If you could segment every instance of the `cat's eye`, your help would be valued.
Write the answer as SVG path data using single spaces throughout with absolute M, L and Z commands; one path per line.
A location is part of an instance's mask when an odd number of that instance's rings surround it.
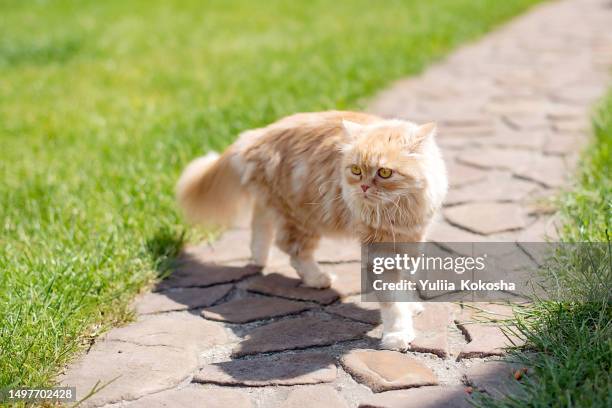
M 389 178 L 392 174 L 392 170 L 387 168 L 380 168 L 377 173 L 382 178 Z
M 362 172 L 360 167 L 356 165 L 352 165 L 350 169 L 351 173 L 355 175 L 361 175 Z

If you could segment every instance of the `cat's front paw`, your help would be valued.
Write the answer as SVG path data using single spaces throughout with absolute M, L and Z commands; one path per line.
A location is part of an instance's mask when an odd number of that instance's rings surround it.
M 302 281 L 302 285 L 308 287 L 314 288 L 321 289 L 329 288 L 334 280 L 334 276 L 322 272 L 315 274 L 310 274 L 303 277 Z
M 384 334 L 383 335 L 381 343 L 381 348 L 389 350 L 405 351 L 410 348 L 410 344 L 414 339 L 416 337 L 414 331 L 399 331 L 397 332 L 392 332 Z

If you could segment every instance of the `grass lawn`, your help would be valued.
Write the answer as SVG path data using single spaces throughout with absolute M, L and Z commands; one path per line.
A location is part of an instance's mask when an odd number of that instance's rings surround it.
M 285 1 L 28 1 L 4 0 L 0 2 L 0 217 L 3 227 L 0 243 L 0 386 L 51 384 L 58 369 L 87 341 L 110 326 L 129 318 L 126 305 L 131 297 L 155 278 L 165 257 L 174 253 L 186 231 L 173 202 L 173 187 L 180 169 L 191 159 L 210 148 L 222 149 L 243 129 L 258 126 L 291 112 L 339 108 L 360 108 L 363 99 L 399 76 L 415 73 L 462 42 L 473 39 L 539 0 L 445 0 L 374 2 L 362 0 L 293 2 Z
M 526 338 L 528 346 L 534 352 L 527 354 L 515 353 L 512 357 L 531 369 L 524 381 L 523 394 L 515 395 L 503 402 L 487 400 L 484 404 L 495 407 L 612 407 L 612 284 L 612 202 L 612 91 L 600 106 L 595 116 L 594 124 L 595 138 L 584 154 L 575 188 L 563 194 L 559 203 L 564 225 L 561 235 L 561 241 L 601 243 L 591 250 L 568 250 L 561 253 L 559 259 L 551 264 L 551 269 L 561 277 L 561 282 L 571 290 L 566 302 L 540 302 L 519 319 L 518 328 Z

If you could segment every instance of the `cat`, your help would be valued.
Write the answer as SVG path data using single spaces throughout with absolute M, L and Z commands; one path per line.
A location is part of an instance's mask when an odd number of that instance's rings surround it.
M 321 236 L 346 236 L 358 238 L 362 244 L 378 242 L 422 242 L 434 215 L 441 206 L 447 190 L 446 167 L 435 141 L 436 125 L 431 123 L 420 126 L 408 121 L 382 118 L 370 114 L 344 111 L 328 111 L 293 114 L 266 127 L 246 131 L 220 156 L 213 153 L 192 162 L 184 171 L 177 184 L 177 198 L 188 219 L 211 224 L 228 224 L 247 204 L 253 207 L 251 250 L 253 264 L 265 266 L 272 241 L 290 257 L 290 261 L 305 286 L 324 289 L 332 284 L 332 277 L 320 269 L 313 256 Z M 381 315 L 383 323 L 382 348 L 406 350 L 415 336 L 411 316 L 422 307 L 407 303 L 381 302 Z

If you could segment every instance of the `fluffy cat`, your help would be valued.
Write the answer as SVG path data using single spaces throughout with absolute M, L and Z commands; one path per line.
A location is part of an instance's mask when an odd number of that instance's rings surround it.
M 375 242 L 422 242 L 428 226 L 442 202 L 447 190 L 446 168 L 434 139 L 435 124 L 418 125 L 403 120 L 387 120 L 365 113 L 329 111 L 315 113 L 300 113 L 282 119 L 264 128 L 246 131 L 220 156 L 210 154 L 191 163 L 184 171 L 177 185 L 177 197 L 188 218 L 193 221 L 221 224 L 230 222 L 243 205 L 253 205 L 251 252 L 253 264 L 264 266 L 274 237 L 278 247 L 289 255 L 293 266 L 306 286 L 321 288 L 330 287 L 332 277 L 320 270 L 313 256 L 321 236 L 354 236 L 365 244 Z M 407 349 L 415 336 L 412 323 L 412 313 L 419 307 L 410 303 L 381 303 L 383 334 L 382 347 L 390 349 Z

